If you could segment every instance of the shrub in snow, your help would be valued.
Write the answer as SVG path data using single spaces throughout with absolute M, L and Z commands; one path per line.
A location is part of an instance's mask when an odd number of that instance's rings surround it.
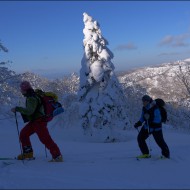
M 94 21 L 91 16 L 86 13 L 83 14 L 84 27 L 83 31 L 84 35 L 83 46 L 84 44 L 84 54 L 81 62 L 80 79 L 80 87 L 78 92 L 78 96 L 81 104 L 80 105 L 79 112 L 82 118 L 82 125 L 85 130 L 90 128 L 91 135 L 95 129 L 100 129 L 107 128 L 112 129 L 116 128 L 125 129 L 129 126 L 129 122 L 128 117 L 126 113 L 126 98 L 124 94 L 116 76 L 114 72 L 114 66 L 111 60 L 114 56 L 112 52 L 107 48 L 108 42 L 104 38 L 101 33 L 100 27 L 97 21 Z

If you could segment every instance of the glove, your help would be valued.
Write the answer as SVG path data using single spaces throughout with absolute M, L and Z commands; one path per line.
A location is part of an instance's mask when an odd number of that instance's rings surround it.
M 143 124 L 141 123 L 143 122 L 139 121 L 138 122 L 134 124 L 134 128 L 136 128 L 136 129 Z
M 144 113 L 144 116 L 145 120 L 149 120 L 150 116 L 147 112 L 145 115 Z
M 16 107 L 15 107 L 10 110 L 14 113 L 16 113 Z

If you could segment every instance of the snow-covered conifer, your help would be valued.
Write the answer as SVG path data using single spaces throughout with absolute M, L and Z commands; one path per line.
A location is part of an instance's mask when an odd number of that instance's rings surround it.
M 81 63 L 82 67 L 80 71 L 80 86 L 78 94 L 79 100 L 81 101 L 80 112 L 83 119 L 82 123 L 83 129 L 89 129 L 93 134 L 93 130 L 107 128 L 111 129 L 116 128 L 125 128 L 129 126 L 129 122 L 128 117 L 126 113 L 126 98 L 124 94 L 116 76 L 114 72 L 114 66 L 111 60 L 114 56 L 112 52 L 107 48 L 108 42 L 102 35 L 98 22 L 93 20 L 93 18 L 86 13 L 83 14 L 84 30 L 83 28 L 84 38 L 83 42 L 84 48 L 84 54 Z

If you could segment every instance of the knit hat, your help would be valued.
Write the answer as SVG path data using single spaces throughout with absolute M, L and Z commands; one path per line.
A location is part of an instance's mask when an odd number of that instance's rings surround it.
M 145 95 L 142 97 L 142 101 L 145 102 L 145 101 L 150 102 L 152 101 L 152 98 L 150 96 L 146 95 Z
M 20 85 L 20 89 L 23 91 L 28 91 L 26 90 L 32 89 L 32 88 L 29 82 L 27 81 L 23 81 Z

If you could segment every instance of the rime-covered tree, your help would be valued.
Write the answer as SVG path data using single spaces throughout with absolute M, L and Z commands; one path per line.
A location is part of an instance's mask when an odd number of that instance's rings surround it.
M 98 131 L 95 129 L 102 129 L 107 128 L 112 129 L 116 128 L 125 129 L 129 126 L 129 122 L 128 117 L 126 113 L 127 106 L 126 102 L 126 98 L 124 94 L 116 76 L 114 72 L 114 66 L 111 60 L 114 56 L 112 52 L 107 48 L 108 42 L 102 35 L 98 22 L 93 20 L 93 18 L 86 13 L 84 13 L 83 16 L 84 27 L 83 31 L 84 35 L 83 46 L 84 44 L 84 54 L 81 63 L 82 67 L 80 71 L 80 86 L 78 94 L 79 99 L 81 103 L 80 108 L 80 114 L 82 117 L 82 125 L 85 130 L 89 129 L 92 135 L 94 131 Z
M 1 72 L 0 78 L 0 82 L 1 84 L 7 80 L 8 79 L 12 77 L 13 77 L 14 74 L 15 76 L 15 72 L 8 70 L 8 69 L 5 65 L 11 62 L 9 61 L 4 61 L 0 60 L 0 74 Z M 8 49 L 3 45 L 1 41 L 0 42 L 0 52 L 8 53 Z
M 6 52 L 7 54 L 8 50 L 4 45 L 3 45 L 1 41 L 0 42 L 0 51 Z M 5 64 L 8 63 L 4 61 L 0 61 L 0 66 Z
M 187 63 L 182 61 L 180 62 L 179 60 L 179 69 L 176 73 L 177 77 L 179 81 L 182 85 L 185 88 L 184 93 L 186 96 L 187 97 L 189 98 L 190 96 L 190 61 Z
M 8 108 L 13 102 L 14 104 L 14 99 L 15 95 L 18 95 L 17 90 L 16 81 L 18 77 L 15 72 L 7 68 L 7 64 L 11 62 L 9 61 L 3 61 L 0 57 L 0 105 L 1 103 L 0 109 L 0 113 L 4 114 L 2 115 L 7 115 L 8 113 L 9 108 Z M 3 53 L 7 53 L 9 52 L 7 48 L 3 45 L 1 41 L 0 42 L 0 54 Z

